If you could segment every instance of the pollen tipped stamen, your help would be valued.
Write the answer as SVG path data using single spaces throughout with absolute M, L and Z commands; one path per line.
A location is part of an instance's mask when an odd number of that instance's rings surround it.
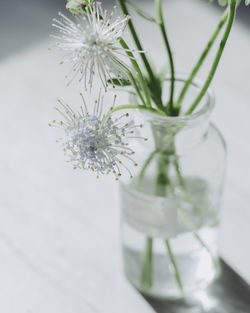
M 117 15 L 117 9 L 110 13 L 102 9 L 101 4 L 97 2 L 93 2 L 85 11 L 80 11 L 74 16 L 75 22 L 60 12 L 59 13 L 59 19 L 53 19 L 53 27 L 58 29 L 59 35 L 55 36 L 58 41 L 57 45 L 59 49 L 68 51 L 68 55 L 64 59 L 65 62 L 74 63 L 72 76 L 70 82 L 78 76 L 80 81 L 84 80 L 84 85 L 86 90 L 88 84 L 92 89 L 93 83 L 94 73 L 98 74 L 105 89 L 107 91 L 108 81 L 112 82 L 112 77 L 116 77 L 120 81 L 128 78 L 128 66 L 121 60 L 121 56 L 130 58 L 129 53 L 134 51 L 120 47 L 120 39 L 123 35 L 129 19 L 129 16 L 121 17 Z
M 134 151 L 129 147 L 128 140 L 132 131 L 142 125 L 133 125 L 130 123 L 122 123 L 122 118 L 126 119 L 129 114 L 124 114 L 118 118 L 113 118 L 113 109 L 115 105 L 116 95 L 111 108 L 106 112 L 102 113 L 103 110 L 104 100 L 100 90 L 98 98 L 94 104 L 93 113 L 89 113 L 86 102 L 82 94 L 80 94 L 83 102 L 79 109 L 76 113 L 69 105 L 64 103 L 59 99 L 60 108 L 55 108 L 64 119 L 58 122 L 54 119 L 48 126 L 55 126 L 64 129 L 67 138 L 62 143 L 65 154 L 69 157 L 69 161 L 73 162 L 73 169 L 81 168 L 95 172 L 99 176 L 103 174 L 113 173 L 118 180 L 122 173 L 121 168 L 124 168 L 132 177 L 132 173 L 129 169 L 126 163 L 132 163 L 135 167 L 137 164 L 131 156 L 134 155 Z

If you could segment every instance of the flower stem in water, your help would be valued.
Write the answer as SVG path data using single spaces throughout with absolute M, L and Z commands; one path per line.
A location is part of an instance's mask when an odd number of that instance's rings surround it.
M 151 288 L 153 284 L 153 238 L 149 237 L 147 237 L 146 240 L 143 258 L 142 272 L 141 281 L 142 287 L 146 288 L 147 289 Z
M 167 240 L 165 241 L 169 258 L 171 269 L 172 272 L 175 277 L 177 283 L 182 294 L 184 293 L 184 291 L 182 283 L 178 269 L 173 252 L 172 253 L 172 248 L 169 240 Z
M 166 197 L 167 187 L 171 187 L 171 183 L 169 178 L 167 174 L 169 170 L 169 157 L 166 152 L 162 152 L 160 155 L 158 163 L 157 189 L 155 193 L 159 196 L 161 196 Z M 182 294 L 184 293 L 184 290 L 182 282 L 180 275 L 172 249 L 170 242 L 170 240 L 165 240 L 165 242 L 167 249 L 170 265 L 171 270 L 175 278 L 177 284 Z

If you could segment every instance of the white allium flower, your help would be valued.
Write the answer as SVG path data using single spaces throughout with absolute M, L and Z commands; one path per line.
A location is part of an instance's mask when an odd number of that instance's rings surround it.
M 135 125 L 123 120 L 128 118 L 129 114 L 124 114 L 117 118 L 113 118 L 113 112 L 116 96 L 114 98 L 113 106 L 105 113 L 103 113 L 103 97 L 99 96 L 94 105 L 93 113 L 89 113 L 85 101 L 81 93 L 83 101 L 83 106 L 81 106 L 79 112 L 74 112 L 70 106 L 59 101 L 61 107 L 55 109 L 62 115 L 63 119 L 59 122 L 54 120 L 49 126 L 57 126 L 65 130 L 66 139 L 61 139 L 65 153 L 70 158 L 69 161 L 73 162 L 74 169 L 80 168 L 85 169 L 89 169 L 97 173 L 97 178 L 101 174 L 107 174 L 112 172 L 115 176 L 117 180 L 124 169 L 132 176 L 131 172 L 126 164 L 131 162 L 134 166 L 138 166 L 131 156 L 135 153 L 129 146 L 129 141 L 132 138 L 140 138 L 146 140 L 146 138 L 138 137 L 134 134 L 136 128 L 143 125 Z
M 59 40 L 57 46 L 68 53 L 64 57 L 64 61 L 73 63 L 73 73 L 70 82 L 78 75 L 80 82 L 83 78 L 85 87 L 87 89 L 87 84 L 92 85 L 94 75 L 96 72 L 99 76 L 105 89 L 107 88 L 107 81 L 115 77 L 117 79 L 128 79 L 128 68 L 121 58 L 125 56 L 128 57 L 125 50 L 119 44 L 120 39 L 123 35 L 129 19 L 127 16 L 121 17 L 117 15 L 116 8 L 110 13 L 102 9 L 100 2 L 93 2 L 92 5 L 86 8 L 86 12 L 82 12 L 74 15 L 75 22 L 59 12 L 60 20 L 55 19 L 53 26 L 57 28 L 61 34 L 58 36 L 51 36 Z

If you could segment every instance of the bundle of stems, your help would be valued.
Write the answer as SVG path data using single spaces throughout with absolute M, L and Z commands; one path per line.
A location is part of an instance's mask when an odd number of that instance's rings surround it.
M 132 19 L 129 20 L 128 25 L 133 39 L 138 50 L 141 51 L 140 55 L 143 65 L 143 71 L 133 56 L 132 52 L 128 52 L 131 58 L 131 64 L 139 80 L 134 78 L 132 72 L 129 73 L 131 81 L 142 104 L 131 104 L 115 107 L 115 111 L 122 109 L 139 109 L 148 110 L 157 114 L 170 116 L 189 115 L 193 113 L 206 93 L 213 79 L 217 69 L 232 27 L 236 11 L 237 0 L 230 0 L 218 24 L 187 79 L 179 94 L 176 97 L 175 90 L 176 78 L 174 60 L 163 16 L 163 11 L 162 0 L 155 0 L 157 18 L 151 16 L 133 3 L 126 0 L 117 0 L 124 14 L 129 15 L 128 5 L 136 10 L 138 14 L 149 21 L 158 25 L 161 33 L 166 50 L 170 69 L 170 87 L 169 96 L 166 103 L 163 101 L 162 82 L 155 72 L 146 54 L 137 33 Z M 170 157 L 166 152 L 157 149 L 153 151 L 145 162 L 138 177 L 138 187 L 139 189 L 148 167 L 153 160 L 157 157 L 158 171 L 156 176 L 155 196 L 165 197 L 167 192 L 171 192 L 175 197 L 175 192 L 173 184 L 168 174 L 169 171 Z M 183 112 L 182 107 L 184 99 L 193 81 L 223 29 L 224 29 L 219 45 L 210 69 L 204 84 L 187 110 Z M 146 237 L 144 251 L 142 266 L 141 279 L 142 290 L 149 289 L 153 286 L 153 269 L 154 255 L 153 253 L 154 241 L 153 237 Z M 174 276 L 179 289 L 183 295 L 184 289 L 182 281 L 171 245 L 171 239 L 164 240 L 171 270 Z M 210 255 L 216 267 L 216 262 L 209 248 L 199 235 L 195 227 L 179 201 L 178 206 L 179 213 L 187 226 L 201 245 Z M 187 192 L 178 162 L 178 158 L 173 153 L 176 162 L 174 166 L 179 186 L 187 196 L 185 200 L 189 201 L 191 206 L 195 206 Z M 122 38 L 120 42 L 124 48 L 128 49 L 128 46 Z M 173 137 L 173 151 L 175 151 L 174 144 L 174 134 Z M 143 76 L 143 72 L 148 73 Z
M 157 13 L 157 19 L 151 16 L 133 3 L 127 0 L 117 0 L 124 14 L 129 15 L 128 5 L 132 6 L 141 16 L 158 25 L 166 48 L 171 77 L 171 84 L 168 101 L 164 104 L 162 89 L 162 81 L 155 72 L 144 50 L 132 20 L 131 18 L 128 22 L 129 30 L 136 46 L 140 53 L 141 60 L 143 65 L 143 71 L 140 67 L 137 61 L 133 56 L 132 52 L 126 52 L 131 56 L 130 60 L 136 77 L 134 77 L 133 73 L 129 71 L 129 75 L 132 84 L 141 101 L 141 104 L 129 104 L 116 107 L 115 111 L 122 109 L 137 109 L 148 110 L 160 115 L 177 116 L 181 114 L 186 115 L 192 114 L 199 104 L 206 93 L 213 79 L 217 69 L 232 27 L 236 11 L 237 0 L 230 0 L 217 26 L 197 62 L 191 72 L 179 95 L 175 98 L 175 87 L 176 81 L 174 59 L 163 16 L 163 11 L 162 0 L 155 0 L 155 4 Z M 182 112 L 182 104 L 186 94 L 196 75 L 200 69 L 224 26 L 225 28 L 209 72 L 202 88 L 188 108 L 186 112 Z M 122 38 L 120 42 L 124 49 L 129 47 Z M 144 69 L 147 74 L 143 75 Z

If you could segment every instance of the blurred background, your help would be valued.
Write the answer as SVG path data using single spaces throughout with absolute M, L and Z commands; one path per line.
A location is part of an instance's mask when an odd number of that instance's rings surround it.
M 57 243 L 57 230 L 56 225 L 68 225 L 68 233 L 76 225 L 78 218 L 72 219 L 72 226 L 61 212 L 61 207 L 68 207 L 70 212 L 83 212 L 82 207 L 83 194 L 81 185 L 84 181 L 84 176 L 80 173 L 73 174 L 71 167 L 67 167 L 61 151 L 55 144 L 51 130 L 47 127 L 47 123 L 54 112 L 53 108 L 57 95 L 68 100 L 74 94 L 78 95 L 78 89 L 65 89 L 65 69 L 59 69 L 57 57 L 47 51 L 49 35 L 52 31 L 52 18 L 57 16 L 57 12 L 64 9 L 66 0 L 2 0 L 0 10 L 0 78 L 2 111 L 0 117 L 0 132 L 2 136 L 0 161 L 1 185 L 0 197 L 2 202 L 6 201 L 6 210 L 0 210 L 3 215 L 0 231 L 6 225 L 5 231 L 15 243 L 26 227 L 25 221 L 22 226 L 17 213 L 20 208 L 27 211 L 23 216 L 28 220 L 37 216 L 38 226 L 41 219 L 39 214 L 44 214 L 46 223 L 51 220 L 51 234 L 47 234 L 56 241 L 47 247 L 47 238 L 43 226 L 31 228 L 27 227 L 27 251 L 31 253 L 31 258 L 37 268 L 38 264 L 49 278 L 50 272 L 61 281 L 64 274 L 57 270 L 59 265 L 55 262 L 53 270 L 47 268 L 46 264 L 55 260 L 58 252 L 54 247 Z M 234 28 L 219 71 L 216 76 L 214 87 L 219 102 L 224 105 L 217 105 L 214 119 L 227 139 L 231 164 L 235 165 L 229 175 L 239 188 L 235 188 L 239 195 L 229 209 L 229 219 L 225 223 L 223 239 L 225 260 L 239 272 L 243 278 L 247 275 L 250 283 L 249 258 L 244 257 L 249 249 L 241 249 L 249 246 L 249 225 L 246 213 L 249 208 L 249 181 L 246 171 L 249 167 L 249 137 L 238 146 L 238 139 L 249 135 L 249 101 L 250 97 L 249 84 L 250 65 L 249 60 L 249 43 L 245 30 L 250 30 L 250 7 L 246 8 L 243 2 L 237 13 L 238 24 Z M 193 50 L 198 51 L 205 43 L 207 39 L 206 35 L 211 33 L 212 22 L 217 21 L 221 8 L 214 2 L 208 15 L 204 8 L 197 5 L 198 11 L 187 5 L 188 1 L 207 4 L 208 0 L 164 0 L 168 3 L 177 3 L 182 10 L 181 3 L 186 4 L 181 13 L 189 18 L 193 14 L 193 19 L 185 31 L 190 33 L 190 44 L 183 53 L 182 43 L 186 35 L 183 31 L 184 26 L 177 20 L 172 12 L 165 12 L 170 19 L 170 28 L 174 30 L 177 61 L 182 60 L 180 68 L 186 71 L 190 68 L 190 63 L 193 58 Z M 223 273 L 222 280 L 212 288 L 212 298 L 222 298 L 222 301 L 216 300 L 222 311 L 208 311 L 215 313 L 250 313 L 249 289 L 227 266 Z M 40 296 L 40 281 L 31 273 L 30 283 L 24 289 L 21 284 L 13 291 L 16 282 L 15 271 L 18 265 L 8 266 L 9 258 L 3 268 L 0 252 L 0 295 L 2 286 L 6 284 L 2 278 L 4 274 L 10 286 L 9 299 L 13 300 L 18 295 L 24 303 L 23 296 L 30 303 L 30 290 L 34 291 L 34 307 L 36 307 L 36 291 Z M 151 302 L 158 312 L 172 312 L 172 308 L 166 308 L 165 304 Z M 4 313 L 23 313 L 17 305 L 17 311 L 1 310 L 3 300 L 0 296 L 0 311 Z M 16 195 L 12 205 L 5 193 L 6 189 Z M 39 248 L 44 246 L 52 250 L 40 256 Z M 102 0 L 105 6 L 115 5 L 115 0 Z M 68 288 L 66 293 L 58 296 L 58 303 L 68 296 Z M 238 184 L 242 176 L 248 179 L 247 184 Z M 44 284 L 43 297 L 46 291 L 55 289 Z M 235 114 L 234 103 L 239 104 L 241 109 Z M 74 277 L 78 278 L 78 268 L 73 268 Z M 138 0 L 138 3 L 150 3 L 154 0 Z M 97 181 L 93 179 L 88 181 L 88 188 Z M 47 307 L 42 311 L 32 310 L 24 312 L 48 312 Z M 79 285 L 73 280 L 72 286 L 78 290 Z M 157 39 L 151 32 L 150 43 Z M 91 192 L 88 196 L 90 208 L 92 203 Z M 82 229 L 82 220 L 79 219 L 78 229 Z M 226 118 L 224 109 L 226 105 L 228 109 Z M 67 278 L 72 278 L 71 274 L 64 279 L 67 284 Z M 79 261 L 79 272 L 83 266 Z M 60 187 L 68 191 L 62 193 Z M 242 217 L 234 211 L 242 212 Z M 44 306 L 49 305 L 44 298 Z M 67 246 L 71 248 L 70 238 Z M 42 40 L 44 44 L 36 46 Z M 232 202 L 229 196 L 227 204 Z M 40 245 L 37 249 L 37 237 Z M 62 309 L 54 312 L 66 312 Z M 9 216 L 9 223 L 4 221 Z M 143 23 L 139 27 L 144 30 Z M 149 35 L 144 31 L 141 35 Z M 79 244 L 83 239 L 79 236 Z M 55 302 L 53 295 L 51 304 Z M 34 247 L 29 243 L 33 240 Z M 16 218 L 16 224 L 11 220 Z M 71 309 L 67 312 L 77 312 Z M 40 66 L 35 67 L 40 61 Z M 44 162 L 47 158 L 50 162 Z M 24 271 L 24 277 L 28 277 Z
M 1 40 L 0 53 L 0 59 L 11 54 L 16 53 L 27 46 L 44 38 L 51 32 L 51 19 L 57 15 L 57 11 L 63 10 L 65 4 L 65 0 L 13 0 L 9 1 L 1 1 L 0 18 L 0 36 Z M 242 0 L 242 4 L 238 12 L 237 19 L 246 24 L 246 25 L 250 25 L 249 11 L 244 5 Z M 115 0 L 104 0 L 105 5 L 115 5 Z M 153 1 L 151 0 L 141 0 L 138 2 L 149 1 Z M 208 1 L 206 0 L 196 0 L 199 1 Z M 177 0 L 169 0 L 173 2 Z

